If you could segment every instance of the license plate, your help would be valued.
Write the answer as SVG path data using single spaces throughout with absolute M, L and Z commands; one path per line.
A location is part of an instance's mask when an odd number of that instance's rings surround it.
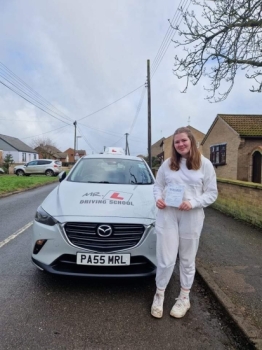
M 130 254 L 101 254 L 77 253 L 77 264 L 82 265 L 88 265 L 107 266 L 119 266 L 130 265 Z

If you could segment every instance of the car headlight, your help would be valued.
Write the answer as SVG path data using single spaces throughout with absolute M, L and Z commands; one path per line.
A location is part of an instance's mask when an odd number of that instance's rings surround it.
M 37 210 L 35 215 L 35 219 L 36 221 L 49 226 L 54 226 L 58 221 L 54 219 L 54 218 L 45 211 L 43 209 L 40 205 Z

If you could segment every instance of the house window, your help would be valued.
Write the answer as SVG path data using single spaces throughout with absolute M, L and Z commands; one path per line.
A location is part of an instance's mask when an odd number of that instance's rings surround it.
M 210 147 L 210 159 L 213 165 L 225 165 L 226 163 L 226 144 L 217 144 L 219 145 L 214 145 Z
M 22 162 L 26 162 L 26 153 L 22 153 Z
M 37 155 L 35 153 L 34 156 L 34 160 L 37 159 Z

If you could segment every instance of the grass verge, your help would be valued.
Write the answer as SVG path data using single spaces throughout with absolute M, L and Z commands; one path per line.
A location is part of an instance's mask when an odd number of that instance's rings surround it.
M 0 178 L 0 195 L 4 194 L 8 194 L 8 193 L 25 189 L 34 188 L 39 186 L 40 185 L 50 183 L 58 182 L 58 177 L 49 177 L 44 175 L 26 176 L 6 175 L 1 175 Z

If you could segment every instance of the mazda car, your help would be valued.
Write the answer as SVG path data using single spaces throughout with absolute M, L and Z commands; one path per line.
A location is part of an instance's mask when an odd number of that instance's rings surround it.
M 125 155 L 123 150 L 111 147 L 105 150 L 104 154 L 90 155 L 80 158 L 68 174 L 64 172 L 59 174 L 59 184 L 47 197 L 36 211 L 33 227 L 32 262 L 41 270 L 54 274 L 93 277 L 138 277 L 154 275 L 156 270 L 156 235 L 154 230 L 156 209 L 153 193 L 154 177 L 145 160 L 139 157 Z

